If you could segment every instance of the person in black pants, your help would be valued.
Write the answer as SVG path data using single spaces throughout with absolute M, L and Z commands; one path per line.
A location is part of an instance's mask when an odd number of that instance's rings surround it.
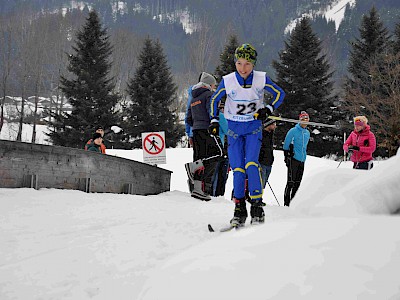
M 211 200 L 210 195 L 212 192 L 212 180 L 218 160 L 222 158 L 223 154 L 223 149 L 218 137 L 210 135 L 208 129 L 210 122 L 209 110 L 210 104 L 210 99 L 216 87 L 216 79 L 210 74 L 203 72 L 200 79 L 200 82 L 192 87 L 192 97 L 190 105 L 187 111 L 187 122 L 192 128 L 193 136 L 194 162 L 185 164 L 185 166 L 188 176 L 193 181 L 193 190 L 190 192 L 192 197 L 207 201 Z
M 310 137 L 310 131 L 306 128 L 307 124 L 301 122 L 289 130 L 285 138 L 283 149 L 284 150 L 285 162 L 288 169 L 287 185 L 286 186 L 284 196 L 284 205 L 289 206 L 291 201 L 295 195 L 300 185 L 303 176 L 304 168 L 304 164 L 306 159 L 307 153 L 307 147 Z M 308 112 L 302 111 L 299 116 L 299 120 L 305 122 L 309 121 L 309 117 Z

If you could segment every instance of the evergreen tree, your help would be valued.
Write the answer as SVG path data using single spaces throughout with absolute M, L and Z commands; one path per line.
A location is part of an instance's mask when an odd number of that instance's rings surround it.
M 95 126 L 99 125 L 103 126 L 106 130 L 113 125 L 120 125 L 120 117 L 116 110 L 116 106 L 119 100 L 119 96 L 113 93 L 114 87 L 113 80 L 109 76 L 111 65 L 109 60 L 112 50 L 106 30 L 101 28 L 99 17 L 95 11 L 91 11 L 82 29 L 77 32 L 75 44 L 73 48 L 74 54 L 69 55 L 69 64 L 67 69 L 71 74 L 71 76 L 61 76 L 60 80 L 61 84 L 61 90 L 73 108 L 71 114 L 63 113 L 57 115 L 53 114 L 54 120 L 48 124 L 53 127 L 48 135 L 55 145 L 83 148 L 87 140 L 90 139 L 94 131 Z
M 360 88 L 362 93 L 368 94 L 372 91 L 370 90 L 371 82 L 371 78 L 369 70 L 370 66 L 372 65 L 381 63 L 388 52 L 388 48 L 390 36 L 387 29 L 381 21 L 378 13 L 375 7 L 372 7 L 368 15 L 363 16 L 360 29 L 359 27 L 360 38 L 356 38 L 351 44 L 348 71 L 351 75 L 347 80 L 345 89 Z
M 321 54 L 321 41 L 312 30 L 309 18 L 302 18 L 292 32 L 285 44 L 285 49 L 279 53 L 280 61 L 273 61 L 273 66 L 276 70 L 277 78 L 276 82 L 285 91 L 286 95 L 284 102 L 278 111 L 284 116 L 297 119 L 301 110 L 308 111 L 311 121 L 327 123 L 334 123 L 338 118 L 338 112 L 332 109 L 334 101 L 336 97 L 332 95 L 333 82 L 331 81 L 332 73 L 328 62 L 325 55 Z M 313 131 L 312 138 L 313 143 L 309 144 L 309 153 L 313 155 L 320 156 L 338 152 L 340 147 L 337 134 L 339 133 L 326 128 L 321 128 L 316 131 Z M 277 131 L 277 141 L 283 142 L 286 133 L 292 125 L 284 124 Z
M 229 38 L 228 42 L 225 46 L 223 51 L 220 55 L 220 63 L 217 67 L 215 71 L 215 75 L 217 78 L 217 82 L 220 82 L 223 76 L 224 76 L 237 70 L 236 69 L 236 68 L 234 60 L 234 54 L 237 47 L 239 47 L 239 43 L 236 35 L 231 35 Z
M 134 148 L 141 148 L 141 134 L 144 132 L 152 132 L 165 131 L 167 147 L 174 147 L 180 140 L 184 133 L 183 125 L 179 124 L 178 116 L 177 112 L 172 111 L 172 105 L 177 103 L 176 86 L 161 45 L 159 41 L 153 41 L 149 38 L 147 38 L 138 59 L 139 65 L 132 79 L 129 81 L 127 90 L 131 101 L 128 106 L 128 110 L 129 116 L 126 127 Z
M 392 96 L 387 93 L 391 90 L 384 85 L 377 85 L 378 80 L 376 73 L 382 79 L 390 76 L 389 71 L 387 58 L 391 51 L 390 35 L 387 29 L 381 21 L 378 12 L 373 6 L 367 15 L 363 16 L 359 30 L 360 38 L 356 38 L 351 44 L 351 46 L 348 71 L 350 75 L 346 80 L 344 88 L 345 93 L 344 98 L 344 104 L 342 108 L 343 113 L 348 121 L 347 130 L 352 130 L 352 118 L 356 115 L 365 115 L 370 121 L 371 129 L 374 130 L 375 121 L 390 113 L 387 109 L 390 106 L 385 102 Z M 385 149 L 377 149 L 376 155 L 386 156 Z M 380 143 L 379 136 L 377 136 L 378 145 Z
M 367 90 L 363 87 L 365 82 L 352 81 L 353 85 L 348 85 L 346 91 L 346 107 L 349 111 L 350 116 L 362 114 L 368 117 L 369 123 L 377 138 L 377 143 L 378 147 L 375 156 L 391 156 L 395 155 L 400 143 L 400 69 L 400 24 L 397 24 L 394 31 L 394 39 L 390 43 L 390 47 L 383 49 L 385 55 L 380 55 L 380 59 L 372 60 L 367 67 L 369 85 Z M 349 124 L 350 130 L 352 124 Z

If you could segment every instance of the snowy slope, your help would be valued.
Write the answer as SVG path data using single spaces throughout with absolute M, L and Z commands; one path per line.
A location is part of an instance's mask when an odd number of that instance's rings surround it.
M 326 8 L 316 12 L 315 11 L 305 12 L 300 17 L 296 19 L 291 21 L 284 30 L 285 34 L 291 32 L 295 27 L 297 23 L 302 17 L 306 16 L 312 18 L 316 16 L 323 16 L 329 21 L 334 21 L 336 30 L 337 31 L 344 17 L 347 4 L 352 7 L 356 4 L 356 0 L 333 0 L 330 6 L 326 7 Z
M 399 185 L 400 156 L 376 164 L 372 171 L 352 170 L 350 163 L 339 163 L 308 156 L 303 183 L 290 208 L 279 206 L 267 189 L 265 195 L 266 224 L 227 233 L 209 233 L 207 229 L 208 222 L 216 228 L 226 225 L 233 213 L 233 205 L 229 198 L 232 178 L 230 173 L 226 197 L 213 198 L 211 202 L 202 202 L 190 197 L 186 190 L 186 177 L 183 163 L 191 158 L 191 149 L 167 149 L 167 164 L 162 167 L 173 171 L 172 191 L 154 196 L 146 196 L 85 193 L 78 191 L 47 189 L 0 189 L 0 299 L 136 299 L 391 299 L 400 299 L 400 237 L 395 229 L 400 228 L 399 215 L 388 214 L 400 208 Z M 275 151 L 276 158 L 271 176 L 271 184 L 281 204 L 286 180 L 286 172 L 281 151 Z M 133 156 L 141 158 L 141 151 L 108 150 L 109 155 Z

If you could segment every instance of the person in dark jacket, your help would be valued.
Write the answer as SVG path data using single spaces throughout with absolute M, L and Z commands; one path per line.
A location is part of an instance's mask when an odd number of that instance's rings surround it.
M 102 153 L 101 146 L 103 143 L 103 139 L 101 134 L 97 132 L 96 131 L 91 139 L 87 145 L 86 143 L 85 150 L 90 151 L 92 151 Z
M 99 133 L 103 139 L 104 137 L 104 130 L 102 126 L 97 126 L 95 129 L 95 133 Z M 102 141 L 100 148 L 102 154 L 106 154 L 106 147 Z M 89 145 L 93 144 L 93 139 L 90 139 L 86 144 L 84 148 L 86 150 L 88 150 Z
M 212 177 L 214 173 L 216 164 L 223 155 L 222 147 L 217 137 L 209 135 L 208 129 L 210 122 L 209 112 L 210 108 L 210 99 L 216 87 L 216 78 L 210 74 L 203 72 L 199 83 L 192 87 L 192 99 L 187 112 L 187 122 L 192 127 L 193 137 L 193 146 L 196 157 L 194 157 L 194 162 L 185 164 L 186 171 L 193 182 L 193 190 L 190 196 L 207 201 L 211 200 L 210 195 L 212 192 Z
M 260 165 L 261 169 L 261 174 L 262 180 L 263 188 L 264 190 L 272 169 L 272 165 L 274 161 L 273 149 L 274 137 L 274 132 L 276 128 L 276 120 L 268 120 L 264 125 L 264 129 L 262 133 L 262 143 L 260 151 L 259 160 Z

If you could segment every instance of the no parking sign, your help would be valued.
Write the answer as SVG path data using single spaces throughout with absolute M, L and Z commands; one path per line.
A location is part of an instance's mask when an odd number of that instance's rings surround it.
M 163 132 L 158 132 L 142 133 L 142 138 L 143 160 L 145 163 L 154 164 L 166 164 L 165 136 L 165 132 L 161 131 Z

